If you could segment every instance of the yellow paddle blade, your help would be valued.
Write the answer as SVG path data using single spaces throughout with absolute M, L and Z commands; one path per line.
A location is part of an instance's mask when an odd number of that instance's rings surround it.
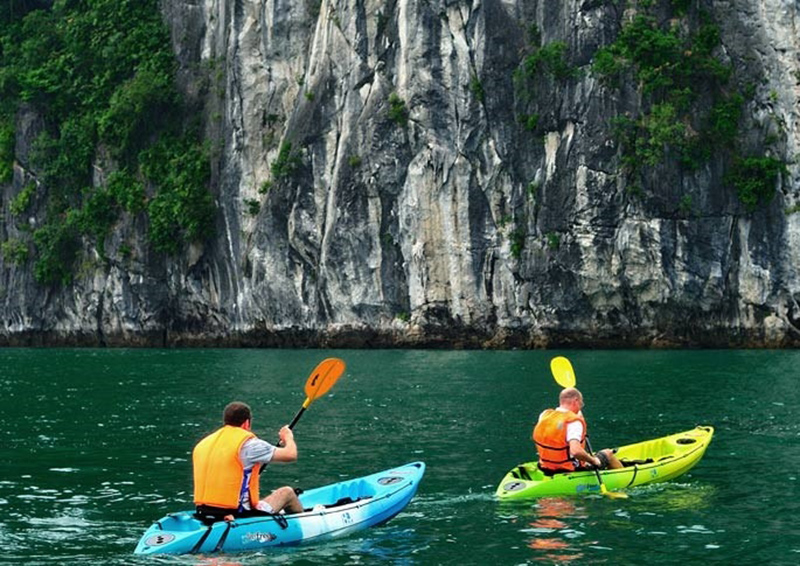
M 576 379 L 574 371 L 570 362 L 567 358 L 559 356 L 552 359 L 550 365 L 552 375 L 557 383 L 564 388 L 575 387 L 576 383 Z
M 305 391 L 307 398 L 303 406 L 306 407 L 318 397 L 322 396 L 332 387 L 345 371 L 346 366 L 343 360 L 336 358 L 328 358 L 319 363 L 310 375 L 305 385 Z
M 604 483 L 601 483 L 601 494 L 610 498 L 619 499 L 628 498 L 628 494 L 621 492 L 616 492 L 608 491 Z

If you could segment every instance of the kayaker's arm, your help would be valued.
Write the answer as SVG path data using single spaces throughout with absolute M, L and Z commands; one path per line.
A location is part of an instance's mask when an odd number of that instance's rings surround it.
M 280 442 L 280 446 L 276 447 L 271 461 L 288 463 L 295 462 L 298 457 L 298 451 L 294 439 L 292 430 L 285 425 L 279 432 Z
M 582 462 L 596 466 L 601 466 L 601 461 L 596 457 L 591 455 L 587 452 L 585 450 L 579 441 L 575 440 L 571 440 L 569 443 L 570 451 L 570 455 Z

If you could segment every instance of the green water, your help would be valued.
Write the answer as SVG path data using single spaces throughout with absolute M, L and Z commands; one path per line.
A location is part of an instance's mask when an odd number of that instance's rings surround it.
M 575 367 L 595 448 L 629 443 L 707 424 L 717 427 L 714 440 L 700 465 L 674 482 L 634 489 L 626 501 L 596 496 L 501 504 L 493 499 L 494 488 L 508 469 L 534 455 L 529 436 L 535 415 L 554 403 L 559 389 L 549 375 L 548 360 L 559 352 L 239 350 L 0 350 L 0 563 L 23 564 L 328 564 L 583 564 L 800 563 L 799 491 L 800 431 L 798 424 L 800 351 L 566 351 Z M 349 367 L 330 395 L 315 402 L 295 428 L 301 459 L 295 465 L 271 466 L 262 477 L 262 490 L 287 483 L 307 488 L 417 460 L 429 466 L 415 500 L 389 524 L 326 544 L 229 557 L 137 558 L 131 552 L 148 524 L 166 513 L 191 507 L 190 451 L 197 440 L 218 426 L 222 407 L 233 398 L 249 402 L 255 410 L 255 430 L 270 441 L 302 405 L 305 379 L 319 360 L 332 355 L 344 358 Z

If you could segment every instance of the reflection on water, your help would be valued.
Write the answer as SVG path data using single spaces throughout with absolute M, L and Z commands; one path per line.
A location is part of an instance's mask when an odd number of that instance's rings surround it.
M 517 531 L 523 535 L 521 542 L 529 549 L 534 551 L 528 560 L 551 564 L 567 564 L 584 559 L 586 547 L 597 543 L 584 540 L 585 534 L 584 530 L 588 515 L 585 503 L 588 499 L 569 497 L 548 497 L 529 502 L 518 502 L 502 504 L 498 518 L 519 526 Z
M 685 536 L 702 535 L 703 539 L 716 533 L 699 523 L 675 526 L 669 533 L 659 530 L 665 519 L 682 512 L 700 513 L 714 510 L 718 490 L 712 485 L 689 482 L 669 482 L 637 488 L 629 492 L 631 497 L 623 503 L 598 496 L 584 497 L 552 497 L 524 502 L 503 502 L 498 507 L 497 519 L 514 524 L 520 536 L 519 542 L 532 553 L 527 558 L 530 562 L 550 564 L 584 563 L 598 558 L 598 553 L 608 553 L 608 558 L 612 560 L 618 551 L 613 542 L 617 537 L 628 536 L 649 538 L 655 535 Z M 600 542 L 593 534 L 601 523 L 606 528 L 607 540 Z M 714 549 L 714 542 L 704 542 L 704 549 Z
M 560 540 L 551 538 L 549 539 L 535 539 L 528 544 L 528 547 L 539 552 L 532 558 L 536 561 L 551 564 L 568 564 L 583 558 L 585 554 L 578 552 L 567 553 L 557 552 L 564 550 L 571 550 L 570 545 Z
M 580 548 L 583 543 L 579 540 L 582 533 L 575 528 L 579 521 L 586 519 L 585 510 L 579 506 L 576 499 L 552 497 L 539 499 L 533 507 L 534 519 L 527 522 L 528 528 L 522 530 L 526 533 L 534 533 L 533 537 L 527 540 L 527 547 L 535 551 L 532 559 L 538 562 L 566 564 L 582 559 L 584 555 Z

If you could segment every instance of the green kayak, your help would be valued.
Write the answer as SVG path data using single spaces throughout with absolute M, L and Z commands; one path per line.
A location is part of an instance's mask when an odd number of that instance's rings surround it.
M 609 491 L 619 490 L 651 483 L 667 481 L 682 475 L 698 463 L 704 454 L 712 438 L 714 430 L 711 426 L 699 426 L 691 430 L 618 448 L 615 453 L 625 467 L 620 469 L 601 471 L 602 480 Z M 517 466 L 508 472 L 496 490 L 497 497 L 506 500 L 600 492 L 600 487 L 596 473 L 592 471 L 561 473 L 550 476 L 544 474 L 538 467 L 537 462 L 528 462 Z

